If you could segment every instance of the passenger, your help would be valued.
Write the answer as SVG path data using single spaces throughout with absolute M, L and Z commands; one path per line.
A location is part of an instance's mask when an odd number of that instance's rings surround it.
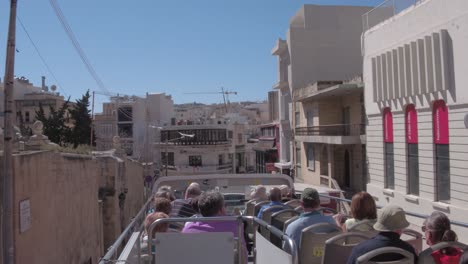
M 155 212 L 162 212 L 168 215 L 171 213 L 172 208 L 170 200 L 169 200 L 165 198 L 156 198 L 154 201 Z
M 175 198 L 173 194 L 171 193 L 173 192 L 167 191 L 158 191 L 153 197 L 154 199 L 159 198 L 165 198 L 171 201 L 171 202 L 175 200 Z
M 253 191 L 251 194 L 251 199 L 257 201 L 263 201 L 268 200 L 268 197 L 266 193 L 266 188 L 262 185 L 258 185 Z
M 155 197 L 163 197 L 169 199 L 171 202 L 175 200 L 175 196 L 173 191 L 171 187 L 172 186 L 165 185 L 160 187 L 159 187 L 157 192 L 155 195 Z
M 322 223 L 329 223 L 334 225 L 336 224 L 332 216 L 326 216 L 317 211 L 320 205 L 320 201 L 319 194 L 317 190 L 312 188 L 307 188 L 302 192 L 301 203 L 302 208 L 303 207 L 304 211 L 298 219 L 289 224 L 285 232 L 287 236 L 293 239 L 297 246 L 300 247 L 300 241 L 302 230 L 307 227 L 315 224 Z M 322 232 L 332 232 L 336 229 L 328 229 L 320 230 Z M 285 249 L 290 245 L 286 243 L 287 244 L 284 245 Z
M 382 210 L 378 217 L 377 221 L 373 226 L 375 230 L 379 231 L 379 234 L 373 238 L 358 244 L 352 251 L 347 263 L 352 264 L 356 263 L 357 258 L 372 250 L 384 247 L 396 247 L 408 251 L 414 255 L 414 263 L 417 263 L 417 256 L 414 248 L 406 242 L 400 239 L 401 234 L 403 229 L 409 226 L 409 223 L 406 219 L 405 212 L 401 207 L 394 205 L 387 205 Z M 385 254 L 371 259 L 374 261 L 395 261 L 401 259 L 401 255 L 396 253 L 394 254 Z
M 201 197 L 199 196 L 197 197 L 193 199 L 192 198 L 192 202 L 191 204 L 193 209 L 196 213 L 192 216 L 189 218 L 193 218 L 202 217 L 202 215 L 200 213 L 198 205 L 198 199 Z M 193 222 L 186 222 L 185 225 L 185 227 L 189 225 L 189 224 Z
M 362 225 L 356 228 L 357 231 L 368 231 L 373 230 L 372 226 L 375 222 L 377 218 L 377 210 L 375 202 L 371 195 L 368 193 L 363 191 L 355 194 L 352 198 L 351 207 L 351 215 L 353 218 L 348 219 L 344 222 L 343 215 L 339 214 L 335 218 L 338 225 L 342 227 L 343 231 L 347 231 L 351 227 L 363 221 L 367 220 L 371 220 L 372 225 Z
M 198 199 L 198 207 L 202 216 L 205 217 L 213 217 L 226 216 L 224 201 L 224 197 L 221 193 L 214 191 L 210 191 L 202 194 Z M 193 233 L 216 232 L 229 232 L 233 233 L 234 237 L 239 237 L 238 232 L 239 228 L 237 222 L 233 221 L 231 222 L 193 222 L 183 228 L 182 233 Z M 245 261 L 247 260 L 247 253 L 246 246 L 243 233 L 239 236 L 242 238 L 243 247 L 242 249 L 244 253 Z M 243 230 L 243 227 L 240 229 Z
M 435 211 L 427 218 L 421 230 L 425 233 L 426 243 L 430 246 L 434 245 L 441 242 L 448 242 L 457 241 L 457 236 L 455 232 L 451 230 L 450 221 L 447 216 L 443 212 Z M 437 251 L 435 251 L 431 254 L 437 264 L 445 264 L 458 263 L 461 257 L 462 253 L 460 249 L 452 247 L 448 247 Z
M 151 259 L 148 254 L 149 252 L 148 248 L 149 230 L 151 224 L 155 221 L 159 219 L 166 218 L 168 218 L 168 215 L 164 213 L 160 212 L 156 212 L 148 215 L 145 219 L 144 226 L 145 230 L 145 234 L 142 239 L 142 252 L 146 252 L 147 254 L 142 256 L 142 257 L 145 262 L 143 263 L 149 263 L 148 258 Z M 156 233 L 163 233 L 167 232 L 169 228 L 169 224 L 167 223 L 162 223 L 164 224 L 159 224 L 154 227 L 152 231 L 152 238 L 154 239 Z M 155 251 L 155 248 L 154 243 L 151 251 L 154 255 Z
M 278 205 L 284 207 L 282 208 L 277 208 L 272 211 L 275 212 L 285 209 L 287 206 L 282 203 L 281 202 L 281 190 L 278 188 L 275 187 L 270 190 L 270 203 L 261 207 L 258 213 L 257 218 L 262 219 L 263 213 L 267 208 Z
M 191 183 L 188 187 L 185 193 L 185 199 L 177 199 L 172 202 L 172 206 L 171 217 L 190 217 L 196 213 L 193 209 L 191 204 L 193 199 L 197 197 L 201 194 L 201 189 L 199 184 L 197 183 Z
M 281 185 L 279 188 L 281 192 L 281 201 L 284 203 L 292 199 L 290 195 L 291 195 L 291 188 L 290 188 L 286 185 Z

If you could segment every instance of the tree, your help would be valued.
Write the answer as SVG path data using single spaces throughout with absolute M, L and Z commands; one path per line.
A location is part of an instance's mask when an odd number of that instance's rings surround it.
M 39 109 L 36 113 L 36 120 L 42 121 L 44 128 L 44 133 L 49 139 L 51 141 L 60 145 L 64 145 L 68 140 L 70 133 L 70 129 L 66 125 L 66 121 L 65 114 L 68 110 L 69 106 L 69 98 L 57 111 L 54 106 L 50 106 L 50 113 L 48 117 L 46 117 L 42 104 L 39 105 Z
M 92 121 L 89 108 L 90 103 L 89 102 L 90 96 L 89 89 L 82 97 L 81 99 L 77 100 L 74 108 L 70 110 L 70 116 L 74 123 L 74 126 L 71 131 L 70 142 L 74 145 L 75 149 L 78 145 L 84 145 L 82 144 L 90 145 L 90 140 Z M 93 135 L 93 139 L 95 138 Z M 93 144 L 94 146 L 94 139 Z

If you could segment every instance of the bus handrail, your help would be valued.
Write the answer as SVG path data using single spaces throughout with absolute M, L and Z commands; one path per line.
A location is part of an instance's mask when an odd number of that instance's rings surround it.
M 405 210 L 406 215 L 412 216 L 414 217 L 421 218 L 425 219 L 429 217 L 429 215 L 421 214 L 408 211 Z M 321 194 L 318 195 L 325 198 L 327 198 L 337 200 L 342 202 L 346 202 L 351 203 L 351 200 L 327 195 Z M 468 223 L 466 223 L 454 220 L 450 220 L 450 222 L 451 224 L 463 227 L 468 228 Z M 380 209 L 384 207 L 380 205 L 376 205 L 377 208 Z
M 127 235 L 133 232 L 135 226 L 140 225 L 143 221 L 139 220 L 141 219 L 145 220 L 144 219 L 145 214 L 146 216 L 146 211 L 150 204 L 152 200 L 153 199 L 148 199 L 148 200 L 143 206 L 140 210 L 121 234 L 119 236 L 116 240 L 108 249 L 105 255 L 99 260 L 99 264 L 106 264 L 112 262 L 112 258 L 114 258 L 115 259 L 117 252 Z

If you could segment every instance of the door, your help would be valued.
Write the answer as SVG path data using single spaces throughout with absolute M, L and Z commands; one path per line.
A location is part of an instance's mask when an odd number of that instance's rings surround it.
M 344 107 L 343 110 L 343 120 L 344 132 L 344 136 L 346 136 L 350 135 L 350 107 Z

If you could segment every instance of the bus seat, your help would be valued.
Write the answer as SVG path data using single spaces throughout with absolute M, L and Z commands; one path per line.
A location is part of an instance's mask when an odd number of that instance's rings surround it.
M 384 248 L 379 248 L 371 251 L 361 256 L 357 259 L 356 264 L 413 264 L 414 262 L 414 257 L 412 253 L 403 249 L 394 247 L 382 247 Z M 371 261 L 371 259 L 377 256 L 384 254 L 388 254 L 389 253 L 396 253 L 401 255 L 402 259 L 395 261 Z
M 297 215 L 301 214 L 293 209 L 285 209 L 278 212 L 273 213 L 271 217 L 271 225 L 275 226 L 275 227 L 284 232 L 284 228 L 285 222 L 295 216 L 299 216 Z
M 296 199 L 292 199 L 294 200 L 291 200 L 285 203 L 285 205 L 291 206 L 291 207 L 295 208 L 301 206 L 301 204 L 300 200 Z
M 326 239 L 324 253 L 322 260 L 322 264 L 346 263 L 349 257 L 354 246 L 360 243 L 369 239 L 367 235 L 360 233 L 346 232 L 348 233 L 343 233 L 335 236 L 327 240 Z M 347 241 L 353 241 L 350 243 Z
M 410 229 L 403 229 L 402 232 L 401 239 L 412 245 L 415 248 L 416 252 L 421 252 L 422 250 L 423 243 L 422 234 L 414 230 Z
M 250 200 L 246 203 L 246 207 L 244 215 L 249 216 L 254 216 L 255 205 L 256 201 L 254 200 Z
M 318 223 L 320 224 L 315 224 L 303 229 L 301 235 L 299 250 L 299 264 L 318 264 L 322 263 L 322 258 L 324 254 L 325 241 L 341 233 L 341 229 L 337 226 L 333 224 L 327 223 Z M 324 233 L 323 230 L 333 230 L 332 232 Z
M 283 231 L 284 233 L 289 225 L 290 224 L 298 218 L 299 218 L 299 214 L 298 216 L 295 216 L 285 221 L 284 225 L 284 229 Z
M 293 209 L 300 213 L 304 212 L 304 210 L 302 206 L 299 206 Z
M 270 201 L 259 201 L 261 202 L 257 202 L 254 207 L 254 215 L 252 215 L 256 217 L 258 214 L 262 206 L 266 205 L 270 203 Z
M 435 251 L 448 247 L 453 247 L 458 248 L 465 252 L 468 251 L 468 245 L 458 242 L 442 242 L 428 248 L 420 253 L 418 259 L 418 263 L 431 264 L 436 264 L 431 254 Z
M 231 232 L 208 232 L 206 233 L 192 233 L 188 234 L 176 233 L 158 233 L 155 242 L 155 257 L 156 263 L 168 263 L 181 264 L 190 263 L 197 259 L 197 263 L 212 264 L 221 264 L 219 263 L 230 264 L 235 263 L 236 258 L 235 253 L 236 252 L 235 248 L 236 240 Z
M 287 208 L 286 206 L 282 205 L 275 205 L 270 207 L 269 207 L 263 211 L 262 218 L 262 220 L 268 223 L 269 224 L 271 224 L 271 217 L 273 213 L 280 211 L 283 209 Z M 270 238 L 270 232 L 264 227 L 260 227 L 260 232 L 265 238 L 269 240 Z

